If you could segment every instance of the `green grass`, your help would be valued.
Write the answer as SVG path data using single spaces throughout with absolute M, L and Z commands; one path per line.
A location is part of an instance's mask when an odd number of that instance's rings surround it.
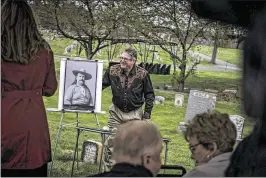
M 156 92 L 156 95 L 164 96 L 166 100 L 163 105 L 155 105 L 152 114 L 152 121 L 159 127 L 163 137 L 173 140 L 169 143 L 168 164 L 180 165 L 184 166 L 187 170 L 191 170 L 193 167 L 193 162 L 190 158 L 190 152 L 188 148 L 187 143 L 183 137 L 177 131 L 178 123 L 183 121 L 184 119 L 187 104 L 188 94 L 185 94 L 185 102 L 184 106 L 179 108 L 174 106 L 174 95 L 176 94 L 170 93 Z M 76 131 L 75 130 L 75 124 L 71 127 L 64 127 L 62 131 L 61 138 L 57 150 L 57 154 L 54 160 L 54 165 L 53 176 L 63 177 L 64 176 L 70 176 L 71 170 L 72 158 L 75 142 Z M 239 82 L 241 76 L 237 73 L 229 72 L 195 72 L 197 73 L 189 77 L 186 83 L 186 87 L 193 87 L 202 89 L 207 88 L 217 89 L 222 88 L 229 87 L 229 84 L 235 84 Z M 99 115 L 99 118 L 101 127 L 107 125 L 108 117 L 108 109 L 111 102 L 111 98 L 112 96 L 110 88 L 108 88 L 102 92 L 102 110 L 107 112 L 105 115 Z M 54 148 L 54 142 L 58 129 L 61 114 L 49 112 L 47 114 L 48 118 L 52 144 L 52 148 Z M 216 109 L 222 112 L 226 112 L 230 114 L 238 114 L 244 116 L 239 110 L 240 106 L 238 103 L 227 102 L 218 100 L 216 104 Z M 77 170 L 75 165 L 74 176 L 85 176 L 97 172 L 98 166 L 80 162 L 79 170 Z M 91 140 L 100 141 L 100 135 L 93 133 L 87 133 L 85 132 L 81 134 L 79 141 L 79 162 L 81 155 L 83 140 Z M 150 75 L 154 86 L 171 83 L 171 77 L 164 75 Z M 80 119 L 82 123 L 91 122 L 90 124 L 80 124 L 83 126 L 96 127 L 95 121 L 93 115 L 80 114 Z M 48 98 L 44 98 L 45 106 L 49 108 L 57 107 L 58 95 L 58 90 L 55 95 Z M 64 123 L 68 123 L 75 122 L 75 114 L 65 114 Z M 252 124 L 250 121 L 245 122 L 244 136 L 250 132 Z M 55 60 L 57 75 L 59 74 L 59 60 L 56 56 Z
M 241 78 L 240 74 L 237 72 L 225 72 L 205 71 L 196 71 L 195 74 L 189 76 L 186 81 L 185 83 L 185 87 L 190 88 L 198 88 L 202 90 L 207 89 L 213 89 L 217 90 L 222 91 L 225 89 L 231 88 L 235 88 L 240 84 Z M 171 84 L 171 77 L 166 75 L 151 75 L 151 78 L 153 82 L 154 87 L 160 86 L 165 84 L 166 85 Z
M 237 49 L 225 48 L 218 48 L 217 57 L 217 58 L 221 60 L 226 61 L 233 64 L 239 65 L 241 61 L 240 61 L 242 50 Z M 203 46 L 199 45 L 198 52 L 205 54 L 209 56 L 213 56 L 212 55 L 213 46 Z

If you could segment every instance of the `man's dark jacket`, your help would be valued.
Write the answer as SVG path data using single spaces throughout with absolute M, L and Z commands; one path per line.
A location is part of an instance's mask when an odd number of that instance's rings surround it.
M 134 110 L 141 108 L 145 101 L 145 107 L 144 114 L 150 115 L 153 107 L 153 103 L 155 98 L 153 87 L 148 72 L 144 69 L 138 66 L 134 66 L 127 76 L 121 68 L 121 64 L 117 64 L 112 66 L 108 68 L 104 75 L 102 83 L 102 89 L 111 86 L 113 96 L 112 100 L 113 104 L 119 108 L 123 112 L 127 113 Z
M 127 163 L 120 163 L 115 165 L 114 166 L 110 172 L 106 172 L 94 175 L 88 176 L 91 177 L 153 177 L 152 173 L 149 170 L 144 167 L 139 165 L 139 166 L 132 165 Z

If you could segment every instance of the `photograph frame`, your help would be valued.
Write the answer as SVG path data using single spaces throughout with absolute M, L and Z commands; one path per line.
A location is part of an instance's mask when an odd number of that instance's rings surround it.
M 100 112 L 101 110 L 101 105 L 102 85 L 103 63 L 102 61 L 94 60 L 88 60 L 73 58 L 75 59 L 67 58 L 63 58 L 62 60 L 61 58 L 60 69 L 60 77 L 59 92 L 58 105 L 58 109 L 62 110 L 83 111 Z M 66 105 L 65 100 L 66 91 L 70 86 L 66 84 L 71 82 L 67 81 L 69 80 L 69 72 L 69 68 L 71 68 L 72 72 L 74 71 L 73 64 L 79 65 L 84 67 L 84 63 L 90 63 L 94 65 L 95 65 L 93 72 L 89 72 L 92 74 L 87 74 L 91 76 L 89 80 L 92 78 L 94 79 L 93 84 L 88 87 L 86 86 L 85 79 L 84 82 L 85 87 L 82 88 L 86 88 L 87 88 L 90 94 L 92 99 L 92 106 L 89 102 L 89 104 L 67 104 Z M 87 67 L 85 67 L 85 71 L 92 71 Z M 75 67 L 75 71 L 78 70 Z M 88 91 L 84 89 L 80 91 L 84 91 L 85 90 Z M 79 64 L 83 63 L 83 65 Z M 71 85 L 73 85 L 74 81 Z M 90 91 L 92 90 L 93 92 Z

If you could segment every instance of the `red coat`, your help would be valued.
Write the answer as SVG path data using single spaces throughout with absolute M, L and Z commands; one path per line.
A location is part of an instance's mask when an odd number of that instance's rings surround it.
M 26 65 L 7 62 L 2 62 L 1 67 L 1 138 L 2 143 L 1 145 L 2 169 L 34 169 L 40 167 L 51 160 L 51 148 L 50 137 L 46 113 L 42 96 L 52 96 L 55 92 L 57 88 L 57 83 L 54 64 L 53 53 L 41 49 L 37 56 Z

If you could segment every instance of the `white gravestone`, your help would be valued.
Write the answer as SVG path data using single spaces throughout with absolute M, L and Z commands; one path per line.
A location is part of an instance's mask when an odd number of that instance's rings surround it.
M 230 115 L 230 120 L 235 124 L 237 132 L 237 140 L 242 140 L 242 136 L 244 125 L 244 120 L 246 119 L 238 115 Z
M 185 117 L 185 122 L 186 122 L 190 119 L 191 119 L 197 114 L 203 113 L 204 112 L 208 112 L 206 111 L 215 109 L 216 101 L 216 94 L 205 92 L 197 90 L 190 90 L 190 92 L 188 100 L 188 104 Z
M 163 104 L 165 100 L 165 98 L 161 96 L 155 96 L 155 98 L 154 103 L 157 104 Z
M 197 90 L 190 90 L 190 94 L 189 95 L 187 108 L 185 117 L 184 122 L 180 122 L 178 126 L 177 130 L 179 133 L 183 133 L 185 129 L 185 124 L 197 114 L 199 114 L 209 111 L 207 110 L 211 110 L 215 109 L 216 101 L 216 94 L 205 92 Z
M 176 94 L 175 97 L 175 106 L 182 107 L 184 102 L 184 95 L 180 94 Z

